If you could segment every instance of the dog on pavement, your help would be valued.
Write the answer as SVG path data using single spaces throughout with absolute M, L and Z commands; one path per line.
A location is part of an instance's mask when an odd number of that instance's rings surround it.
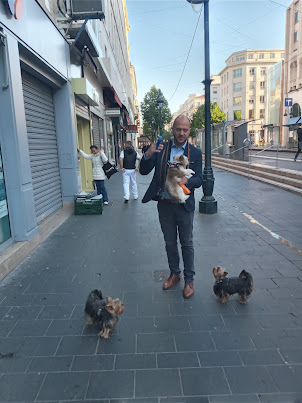
M 166 180 L 166 189 L 168 193 L 173 200 L 178 203 L 184 203 L 189 198 L 190 190 L 184 185 L 180 184 L 181 179 L 185 177 L 188 179 L 192 177 L 195 172 L 188 168 L 189 164 L 188 158 L 183 155 L 175 155 L 173 163 L 168 162 L 168 168 Z
M 237 293 L 238 295 L 238 300 L 241 304 L 245 304 L 253 290 L 253 276 L 248 272 L 243 269 L 238 277 L 232 277 L 228 278 L 227 275 L 228 273 L 225 268 L 219 267 L 213 269 L 213 273 L 215 280 L 214 287 L 213 287 L 215 295 L 218 296 L 220 302 L 225 303 L 229 300 L 230 296 Z
M 114 329 L 119 320 L 118 315 L 121 315 L 124 311 L 124 305 L 120 299 L 113 299 L 110 297 L 103 298 L 100 290 L 94 289 L 96 290 L 91 291 L 87 299 L 85 307 L 86 321 L 87 324 L 90 325 L 96 324 L 100 325 L 100 331 L 98 335 L 103 338 L 108 339 L 110 331 Z

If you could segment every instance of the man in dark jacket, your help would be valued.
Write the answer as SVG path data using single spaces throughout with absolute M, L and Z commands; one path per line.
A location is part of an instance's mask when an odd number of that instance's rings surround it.
M 294 160 L 296 163 L 296 160 L 302 149 L 302 131 L 301 124 L 297 131 L 298 139 L 298 150 L 295 156 Z
M 194 293 L 194 287 L 193 282 L 195 273 L 194 268 L 193 222 L 195 206 L 194 189 L 200 187 L 202 183 L 202 156 L 201 151 L 188 143 L 190 131 L 190 121 L 185 115 L 180 115 L 175 120 L 173 124 L 173 139 L 166 143 L 161 145 L 156 150 L 156 144 L 152 144 L 142 159 L 140 165 L 140 174 L 147 175 L 155 168 L 154 176 L 148 189 L 142 200 L 143 203 L 153 200 L 158 201 L 158 205 L 159 219 L 164 237 L 170 272 L 168 280 L 164 282 L 163 289 L 166 290 L 171 288 L 180 281 L 179 255 L 177 244 L 177 233 L 178 233 L 181 246 L 184 265 L 184 274 L 185 284 L 183 292 L 184 298 L 190 298 Z M 195 173 L 190 179 L 184 178 L 180 184 L 184 185 L 191 191 L 190 196 L 184 204 L 175 203 L 171 198 L 165 189 L 165 185 L 167 166 L 167 162 L 173 162 L 174 155 L 180 155 L 183 154 L 189 158 L 189 166 Z
M 126 141 L 124 150 L 120 153 L 119 161 L 120 167 L 123 173 L 124 200 L 125 203 L 128 203 L 130 196 L 130 185 L 131 187 L 131 191 L 133 195 L 134 200 L 138 200 L 138 193 L 136 179 L 136 173 L 138 170 L 136 167 L 136 160 L 140 161 L 140 155 L 135 151 L 131 141 Z

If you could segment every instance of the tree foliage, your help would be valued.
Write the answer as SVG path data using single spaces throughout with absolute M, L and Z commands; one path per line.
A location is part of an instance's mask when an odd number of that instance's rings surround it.
M 193 115 L 192 117 L 191 124 L 191 131 L 190 136 L 195 137 L 197 129 L 201 129 L 205 127 L 205 106 L 203 103 L 197 110 Z M 218 104 L 216 103 L 211 103 L 211 125 L 214 125 L 220 123 L 226 118 L 226 114 L 222 111 L 220 109 Z
M 159 134 L 160 120 L 160 112 L 157 103 L 158 94 L 160 90 L 153 85 L 150 90 L 150 91 L 146 93 L 143 101 L 141 104 L 141 110 L 143 118 L 143 131 L 144 135 L 148 137 L 151 141 L 155 141 Z M 168 103 L 164 96 L 162 95 L 164 101 L 161 109 L 162 115 L 162 131 L 164 139 L 169 137 L 169 132 L 164 131 L 164 125 L 171 122 L 172 117 L 171 112 L 168 106 Z M 151 121 L 154 120 L 154 123 Z

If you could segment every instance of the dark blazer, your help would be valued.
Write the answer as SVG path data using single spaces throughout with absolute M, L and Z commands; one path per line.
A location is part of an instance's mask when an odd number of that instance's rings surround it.
M 169 162 L 172 143 L 171 141 L 164 143 L 164 149 L 159 153 L 154 153 L 152 157 L 149 159 L 142 158 L 140 164 L 140 172 L 143 176 L 149 174 L 155 166 L 154 175 L 150 185 L 145 194 L 142 200 L 143 204 L 151 200 L 159 200 L 158 193 L 163 187 L 165 181 L 167 168 L 167 162 Z M 200 187 L 202 183 L 202 155 L 201 150 L 188 143 L 183 154 L 188 157 L 188 145 L 189 147 L 189 168 L 193 170 L 195 173 L 188 181 L 186 185 L 191 191 L 190 197 L 186 201 L 184 206 L 187 211 L 195 211 L 195 206 L 194 189 Z

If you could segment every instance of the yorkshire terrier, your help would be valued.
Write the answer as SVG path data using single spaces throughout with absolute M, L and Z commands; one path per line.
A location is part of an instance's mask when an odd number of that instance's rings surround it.
M 184 185 L 180 184 L 181 179 L 185 177 L 188 179 L 192 177 L 195 172 L 188 168 L 189 164 L 188 158 L 183 155 L 175 155 L 173 163 L 168 162 L 168 168 L 166 180 L 166 189 L 171 198 L 176 202 L 180 203 L 184 203 L 189 198 L 190 190 Z
M 91 291 L 87 299 L 85 307 L 86 318 L 86 322 L 88 325 L 99 324 L 100 326 L 100 333 L 97 335 L 106 339 L 109 337 L 109 332 L 114 329 L 119 320 L 118 315 L 121 315 L 124 311 L 124 304 L 118 299 L 113 299 L 110 297 L 106 297 L 106 299 L 103 299 L 101 290 L 94 289 L 96 290 Z
M 236 293 L 238 294 L 238 301 L 242 304 L 247 303 L 248 298 L 253 290 L 253 280 L 252 275 L 248 272 L 243 269 L 238 277 L 226 277 L 228 273 L 223 267 L 213 268 L 213 273 L 215 280 L 214 287 L 213 287 L 215 295 L 218 296 L 220 302 L 225 303 L 229 300 L 230 296 Z

